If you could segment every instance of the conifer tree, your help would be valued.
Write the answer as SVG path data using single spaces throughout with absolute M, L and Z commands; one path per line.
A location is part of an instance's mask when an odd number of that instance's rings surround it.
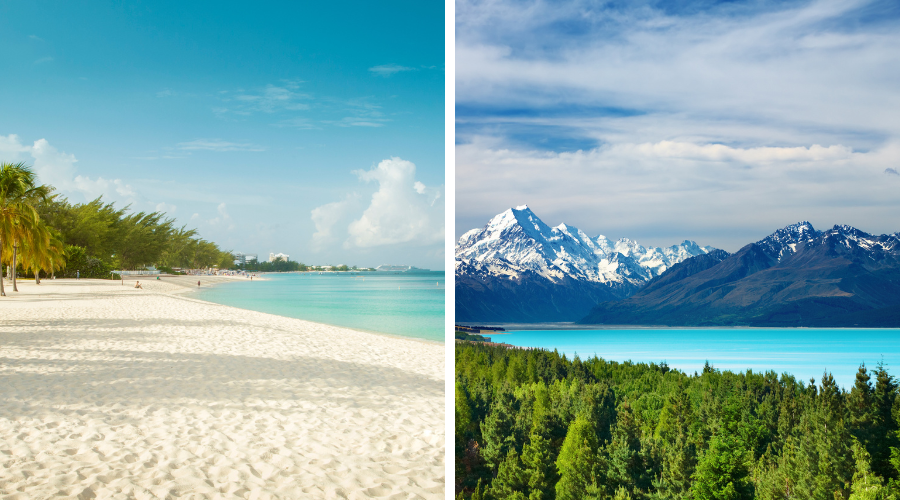
M 527 496 L 527 478 L 520 459 L 515 449 L 510 449 L 505 459 L 501 462 L 497 476 L 491 483 L 490 492 L 490 496 L 496 500 L 526 500 Z
M 744 444 L 740 440 L 738 431 L 740 409 L 738 403 L 733 399 L 726 402 L 722 412 L 721 422 L 718 431 L 710 440 L 709 447 L 699 459 L 693 478 L 691 489 L 691 497 L 695 500 L 749 500 L 753 498 L 753 489 L 745 462 L 748 454 Z
M 506 456 L 510 449 L 515 449 L 517 440 L 514 429 L 516 414 L 513 395 L 506 391 L 500 391 L 492 406 L 490 412 L 481 425 L 481 431 L 484 442 L 481 454 L 488 466 L 496 472 L 500 463 Z
M 637 427 L 632 409 L 627 402 L 623 402 L 618 409 L 618 418 L 613 433 L 612 440 L 607 447 L 608 461 L 607 483 L 614 491 L 623 488 L 631 494 L 636 487 L 643 487 L 645 466 L 641 452 L 640 431 Z
M 883 363 L 879 361 L 875 371 L 876 383 L 872 398 L 873 406 L 873 426 L 872 431 L 873 437 L 866 449 L 871 455 L 872 471 L 887 480 L 900 478 L 890 461 L 891 453 L 891 448 L 900 447 L 900 439 L 898 439 L 898 426 L 893 414 L 896 408 L 900 411 L 900 407 L 895 407 L 895 401 L 898 396 L 898 386 L 894 378 L 887 371 Z
M 830 498 L 836 495 L 843 495 L 846 488 L 852 476 L 852 458 L 849 444 L 851 436 L 845 424 L 843 412 L 843 394 L 829 372 L 823 375 L 816 409 L 813 415 L 817 418 L 815 430 L 818 457 L 818 472 L 814 494 L 818 498 Z
M 753 498 L 753 490 L 748 477 L 748 472 L 744 463 L 745 457 L 745 451 L 736 436 L 727 432 L 722 434 L 713 436 L 708 449 L 701 457 L 694 475 L 691 489 L 692 497 L 696 500 L 749 500 Z
M 889 491 L 885 487 L 883 478 L 878 476 L 871 470 L 870 455 L 859 441 L 854 438 L 852 448 L 853 457 L 855 462 L 855 471 L 852 480 L 851 494 L 848 500 L 886 500 Z
M 588 488 L 591 484 L 597 484 L 598 468 L 596 435 L 593 431 L 593 425 L 585 415 L 579 414 L 569 427 L 558 458 L 556 464 L 560 478 L 556 486 L 556 500 L 580 500 L 586 496 Z
M 856 375 L 855 383 L 847 399 L 848 420 L 847 425 L 850 432 L 863 446 L 870 448 L 874 437 L 872 432 L 874 423 L 873 392 L 869 375 L 864 364 L 861 364 Z
M 558 480 L 557 476 L 549 440 L 545 439 L 536 429 L 531 433 L 529 443 L 523 448 L 522 461 L 526 478 L 529 500 L 553 500 L 555 491 L 554 486 Z

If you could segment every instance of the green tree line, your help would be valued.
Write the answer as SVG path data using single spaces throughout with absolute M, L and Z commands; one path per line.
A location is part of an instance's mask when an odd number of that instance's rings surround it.
M 307 271 L 309 267 L 302 263 L 284 259 L 279 257 L 272 261 L 253 262 L 237 266 L 241 269 L 257 272 L 284 272 Z
M 660 364 L 569 359 L 555 351 L 516 349 L 457 341 L 455 358 L 455 488 L 458 499 L 486 500 L 667 499 L 783 499 L 900 499 L 900 405 L 897 382 L 880 363 L 873 371 L 861 365 L 849 392 L 840 388 L 829 373 L 806 384 L 787 374 L 719 371 L 707 365 L 702 372 L 689 375 Z
M 37 185 L 34 173 L 26 164 L 0 163 L 0 260 L 5 274 L 7 266 L 17 268 L 16 275 L 31 276 L 39 280 L 41 276 L 73 277 L 78 273 L 83 277 L 108 278 L 110 270 L 125 269 L 141 269 L 151 265 L 162 267 L 203 268 L 210 267 L 233 268 L 232 253 L 220 249 L 216 244 L 198 237 L 196 230 L 176 226 L 175 221 L 161 212 L 133 212 L 127 207 L 119 208 L 98 198 L 90 202 L 73 204 L 48 185 Z

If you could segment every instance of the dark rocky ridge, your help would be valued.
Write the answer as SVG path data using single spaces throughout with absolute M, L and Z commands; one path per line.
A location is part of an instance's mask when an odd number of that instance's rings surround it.
M 585 315 L 600 302 L 623 299 L 637 288 L 627 283 L 616 286 L 573 279 L 567 276 L 560 281 L 552 281 L 536 273 L 524 272 L 512 279 L 483 272 L 468 264 L 463 264 L 456 274 L 456 303 L 455 322 L 483 321 L 490 322 L 556 322 L 573 321 Z

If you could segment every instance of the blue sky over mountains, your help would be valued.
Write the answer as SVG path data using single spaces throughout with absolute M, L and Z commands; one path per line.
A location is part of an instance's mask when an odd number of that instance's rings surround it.
M 686 237 L 732 251 L 794 221 L 809 219 L 818 227 L 844 222 L 874 233 L 898 231 L 900 146 L 900 7 L 896 2 L 844 1 L 782 2 L 618 2 L 478 1 L 457 1 L 457 236 L 511 206 L 527 203 L 547 224 L 570 223 L 591 234 L 634 238 L 644 244 L 670 245 Z
M 339 3 L 135 2 L 14 2 L 0 3 L 0 58 L 8 76 L 0 84 L 0 154 L 3 160 L 25 161 L 35 166 L 42 180 L 54 184 L 75 203 L 99 197 L 142 210 L 163 210 L 225 248 L 257 253 L 284 252 L 304 262 L 368 265 L 395 262 L 442 269 L 444 154 L 444 60 L 443 5 L 426 2 L 394 2 L 386 4 L 359 1 Z

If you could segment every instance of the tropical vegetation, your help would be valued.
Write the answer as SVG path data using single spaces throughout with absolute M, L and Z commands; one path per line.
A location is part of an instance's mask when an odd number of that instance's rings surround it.
M 545 350 L 512 348 L 457 341 L 455 356 L 455 488 L 458 499 L 568 500 L 573 499 L 783 499 L 900 499 L 900 405 L 897 382 L 881 363 L 872 370 L 860 365 L 853 387 L 848 392 L 837 385 L 831 373 L 805 383 L 787 374 L 720 371 L 707 364 L 702 373 L 686 374 L 662 364 L 607 361 L 596 357 L 584 360 Z
M 0 260 L 4 275 L 11 278 L 14 291 L 17 275 L 34 277 L 39 284 L 41 276 L 108 278 L 113 269 L 142 269 L 152 265 L 169 268 L 234 268 L 232 254 L 199 237 L 196 230 L 175 226 L 175 221 L 161 212 L 133 212 L 129 207 L 119 208 L 98 198 L 90 202 L 73 204 L 48 185 L 38 185 L 32 169 L 23 163 L 0 163 Z M 3 280 L 0 280 L 0 295 L 5 295 Z

